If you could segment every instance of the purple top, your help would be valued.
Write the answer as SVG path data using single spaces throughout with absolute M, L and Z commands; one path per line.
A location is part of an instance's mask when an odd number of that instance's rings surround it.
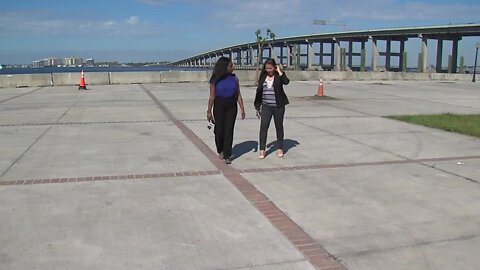
M 234 97 L 237 93 L 238 87 L 238 83 L 235 74 L 229 74 L 229 75 L 222 79 L 216 83 L 215 92 L 215 96 L 218 97 L 225 97 L 223 98 Z

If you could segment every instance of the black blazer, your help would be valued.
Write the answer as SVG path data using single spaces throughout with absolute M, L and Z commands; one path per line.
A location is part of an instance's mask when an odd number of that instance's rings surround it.
M 283 85 L 287 85 L 290 81 L 284 71 L 281 77 L 278 73 L 275 72 L 273 85 L 275 93 L 275 97 L 276 101 L 278 107 L 282 107 L 290 103 L 287 97 L 283 88 Z M 258 85 L 255 98 L 254 105 L 257 110 L 259 110 L 262 104 L 263 92 L 263 83 L 268 75 L 264 74 L 259 78 Z

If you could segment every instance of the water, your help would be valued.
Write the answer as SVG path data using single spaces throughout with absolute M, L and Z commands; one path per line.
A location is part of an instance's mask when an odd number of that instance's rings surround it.
M 199 71 L 208 70 L 211 68 L 189 67 L 163 66 L 142 66 L 134 67 L 124 66 L 102 67 L 86 67 L 50 67 L 28 68 L 4 68 L 0 69 L 0 74 L 30 74 L 53 73 L 78 73 L 82 71 L 89 72 L 130 72 L 153 71 Z

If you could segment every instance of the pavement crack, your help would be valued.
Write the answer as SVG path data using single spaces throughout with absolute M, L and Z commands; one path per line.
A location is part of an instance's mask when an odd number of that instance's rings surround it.
M 306 259 L 300 259 L 298 260 L 292 260 L 280 262 L 276 262 L 263 264 L 254 264 L 245 266 L 241 266 L 224 268 L 215 268 L 210 270 L 237 270 L 250 269 L 254 269 L 258 267 L 273 266 L 278 266 L 292 264 L 304 262 L 308 262 L 308 260 Z
M 371 253 L 381 253 L 393 251 L 408 248 L 415 248 L 429 246 L 437 244 L 462 241 L 471 240 L 480 237 L 480 234 L 468 234 L 470 235 L 465 235 L 453 238 L 435 240 L 431 241 L 419 241 L 418 243 L 401 245 L 386 248 L 382 248 L 374 249 L 376 248 L 366 249 L 354 252 L 348 252 L 337 255 L 344 258 L 350 256 L 356 257 L 363 256 L 367 255 Z
M 0 103 L 8 102 L 8 101 L 24 96 L 35 92 L 40 90 L 44 88 L 45 87 L 42 87 L 35 89 L 26 93 L 21 94 L 13 97 L 8 98 L 4 100 L 0 100 Z
M 12 163 L 0 176 L 1 179 L 17 162 L 33 147 L 48 131 L 53 127 L 48 127 L 31 145 L 13 162 Z
M 431 165 L 424 163 L 420 162 L 419 164 L 420 164 L 427 167 L 434 169 L 438 171 L 440 171 L 447 174 L 461 178 L 474 183 L 479 184 L 480 182 L 480 181 L 467 177 L 461 175 L 453 172 L 447 171 L 447 170 L 436 167 L 436 165 Z

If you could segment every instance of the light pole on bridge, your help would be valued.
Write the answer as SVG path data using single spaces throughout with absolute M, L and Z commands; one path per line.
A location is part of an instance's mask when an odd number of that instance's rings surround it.
M 472 82 L 476 82 L 476 70 L 477 62 L 478 50 L 480 47 L 480 42 L 477 42 L 475 46 L 476 48 L 475 59 L 474 64 L 473 75 Z

